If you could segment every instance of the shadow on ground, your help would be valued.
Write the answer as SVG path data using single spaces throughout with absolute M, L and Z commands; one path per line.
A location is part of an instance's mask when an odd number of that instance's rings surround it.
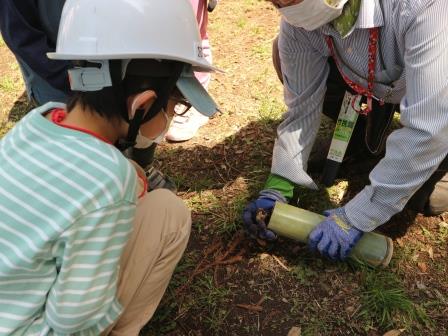
M 7 121 L 12 122 L 17 122 L 25 115 L 34 108 L 37 106 L 34 103 L 29 101 L 28 97 L 26 92 L 23 92 L 21 96 L 15 101 L 12 107 L 7 116 Z
M 382 331 L 366 333 L 361 324 L 369 324 L 359 316 L 355 324 L 350 317 L 335 318 L 349 305 L 357 306 L 360 299 L 360 286 L 367 272 L 350 263 L 335 263 L 311 254 L 305 245 L 281 238 L 275 244 L 261 245 L 241 234 L 241 211 L 248 200 L 255 198 L 269 174 L 273 143 L 277 121 L 259 122 L 254 121 L 223 141 L 212 146 L 180 144 L 164 144 L 158 150 L 158 159 L 165 172 L 176 179 L 181 196 L 192 205 L 193 227 L 190 243 L 184 258 L 157 313 L 142 335 L 286 335 L 294 322 L 303 327 L 309 335 L 325 334 L 331 330 L 331 334 L 360 335 L 380 335 Z M 350 179 L 341 202 L 345 203 L 368 183 L 368 173 L 379 159 L 372 158 L 358 162 L 349 161 L 342 166 L 337 180 Z M 324 187 L 317 191 L 301 190 L 301 207 L 320 213 L 324 210 L 339 206 Z M 404 236 L 415 221 L 415 213 L 406 210 L 381 228 L 382 232 L 395 238 Z M 249 311 L 261 301 L 262 311 Z M 320 176 L 319 172 L 312 174 L 316 181 Z M 225 255 L 226 264 L 218 263 Z M 250 306 L 249 310 L 241 308 L 241 304 Z

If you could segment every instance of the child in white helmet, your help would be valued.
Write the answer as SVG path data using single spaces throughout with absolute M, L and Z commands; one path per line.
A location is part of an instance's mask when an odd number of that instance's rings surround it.
M 162 297 L 173 271 L 187 244 L 191 222 L 190 213 L 181 200 L 169 191 L 161 189 L 147 192 L 146 180 L 141 169 L 127 160 L 117 148 L 124 149 L 138 142 L 150 145 L 167 131 L 176 103 L 191 104 L 204 114 L 212 115 L 218 108 L 193 75 L 193 70 L 214 71 L 200 52 L 200 40 L 195 18 L 188 0 L 68 0 L 64 8 L 56 52 L 50 58 L 76 61 L 77 66 L 69 71 L 72 90 L 77 91 L 68 105 L 49 103 L 29 113 L 0 141 L 0 306 L 0 335 L 138 335 L 141 328 L 149 321 Z M 127 23 L 119 26 L 119 20 Z

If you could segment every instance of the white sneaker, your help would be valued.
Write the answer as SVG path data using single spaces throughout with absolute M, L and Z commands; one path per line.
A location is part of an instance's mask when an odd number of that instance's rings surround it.
M 193 138 L 201 126 L 207 124 L 209 118 L 205 116 L 199 112 L 192 106 L 189 111 L 182 115 L 175 115 L 173 119 L 170 127 L 168 131 L 164 137 L 169 141 L 178 142 L 190 140 L 192 138 Z M 178 106 L 175 107 L 178 108 Z

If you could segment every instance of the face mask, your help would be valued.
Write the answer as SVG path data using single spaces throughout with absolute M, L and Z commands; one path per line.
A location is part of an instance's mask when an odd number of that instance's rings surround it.
M 343 7 L 348 0 L 309 0 L 305 0 L 298 4 L 286 7 L 278 8 L 281 14 L 289 24 L 298 27 L 304 28 L 305 30 L 312 31 L 330 22 L 341 15 Z M 335 5 L 329 5 L 328 1 L 330 1 Z
M 163 115 L 165 118 L 166 124 L 164 129 L 156 138 L 152 139 L 149 138 L 145 136 L 139 131 L 138 135 L 137 135 L 135 148 L 139 148 L 141 149 L 150 147 L 153 143 L 159 144 L 163 141 L 166 134 L 168 132 L 172 117 L 170 118 L 165 111 L 162 111 Z
M 165 120 L 165 125 L 163 131 L 158 135 L 154 138 L 149 138 L 141 133 L 140 129 L 136 139 L 136 143 L 135 147 L 141 149 L 146 148 L 150 146 L 155 143 L 159 144 L 162 142 L 165 136 L 168 131 L 172 118 L 168 116 L 167 112 L 165 110 L 161 111 L 161 112 Z M 155 100 L 157 96 L 153 90 L 149 90 L 144 92 L 143 92 L 136 96 L 134 100 L 130 109 L 131 112 L 129 117 L 133 118 L 137 109 L 141 104 L 144 99 L 151 98 Z

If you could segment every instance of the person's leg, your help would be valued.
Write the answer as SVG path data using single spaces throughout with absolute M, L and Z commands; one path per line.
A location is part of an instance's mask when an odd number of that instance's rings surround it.
M 408 203 L 409 208 L 421 213 L 431 216 L 438 215 L 444 212 L 448 211 L 448 155 L 442 162 L 436 171 L 423 185 L 413 196 Z
M 209 119 L 208 117 L 202 114 L 193 107 L 191 107 L 186 113 L 179 115 L 175 115 L 169 130 L 165 137 L 168 141 L 177 142 L 185 141 L 189 140 L 195 136 L 199 129 L 201 127 L 208 123 Z M 207 89 L 211 79 L 211 73 L 205 73 L 195 72 L 195 76 L 206 90 Z M 208 38 L 202 41 L 203 51 L 205 57 L 211 65 L 212 61 L 212 55 L 209 41 Z M 176 109 L 181 109 L 185 107 L 179 105 Z
M 159 189 L 167 189 L 175 193 L 177 192 L 177 188 L 175 183 L 167 176 L 155 167 L 154 163 L 155 151 L 157 147 L 157 143 L 153 143 L 152 145 L 146 148 L 139 148 L 135 147 L 131 148 L 126 151 L 126 156 L 139 164 L 144 170 L 147 178 L 148 186 L 148 191 Z
M 39 76 L 24 62 L 17 58 L 25 84 L 28 96 L 30 100 L 35 102 L 38 105 L 43 105 L 49 102 L 57 102 L 66 103 L 68 99 L 68 95 L 64 92 L 57 89 L 53 87 L 46 81 Z
M 153 315 L 167 287 L 173 272 L 187 245 L 191 227 L 191 213 L 180 199 L 167 190 L 161 189 L 149 193 L 139 202 L 133 232 L 127 244 L 120 263 L 120 275 L 117 293 L 118 298 L 124 309 L 123 313 L 116 322 L 105 331 L 102 335 L 119 336 L 136 336 Z
M 191 107 L 187 112 L 181 115 L 175 115 L 169 130 L 165 137 L 168 141 L 179 142 L 189 140 L 195 136 L 199 129 L 201 127 L 208 123 L 209 119 L 208 117 L 202 114 L 193 107 Z M 202 40 L 202 51 L 205 59 L 211 64 L 213 63 L 212 51 L 207 31 L 208 18 L 207 1 L 203 0 L 190 0 L 191 3 L 196 14 Z M 195 76 L 207 91 L 211 78 L 211 73 L 195 72 Z M 178 106 L 178 109 L 182 109 L 183 107 Z

